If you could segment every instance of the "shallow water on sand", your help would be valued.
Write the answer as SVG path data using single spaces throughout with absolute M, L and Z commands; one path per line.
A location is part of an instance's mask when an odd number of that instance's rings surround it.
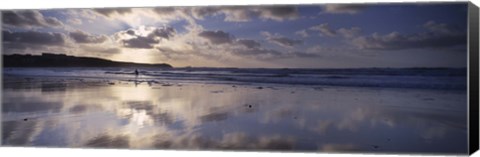
M 463 153 L 467 152 L 466 102 L 466 92 L 462 91 L 349 87 L 309 86 L 261 84 L 216 84 L 173 82 L 149 82 L 138 83 L 115 80 L 63 78 L 59 77 L 22 77 L 4 76 L 2 97 L 2 144 L 14 146 L 77 147 L 153 149 L 217 149 L 307 151 L 351 152 L 440 153 Z

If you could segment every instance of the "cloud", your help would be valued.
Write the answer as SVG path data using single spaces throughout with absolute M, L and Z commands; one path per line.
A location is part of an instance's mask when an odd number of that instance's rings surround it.
M 336 31 L 334 30 L 329 27 L 328 23 L 323 23 L 325 24 L 322 24 L 310 27 L 309 30 L 317 31 L 319 32 L 321 36 L 327 36 L 331 37 L 336 36 Z
M 24 10 L 20 11 L 3 11 L 2 14 L 2 20 L 4 24 L 12 26 L 29 28 L 32 27 L 59 27 L 63 26 L 63 23 L 56 18 L 54 17 L 46 17 L 42 15 L 43 14 L 38 11 L 34 10 Z
M 169 47 L 157 47 L 157 49 L 165 58 L 170 59 L 175 59 L 179 60 L 183 59 L 187 59 L 188 55 L 187 52 L 181 51 L 176 50 Z
M 19 53 L 26 54 L 36 54 L 41 53 L 46 51 L 51 52 L 66 52 L 68 46 L 70 42 L 68 38 L 65 34 L 61 33 L 51 32 L 40 32 L 34 31 L 16 32 L 6 31 L 2 31 L 3 36 L 2 47 L 5 54 Z
M 438 23 L 434 21 L 430 20 L 431 21 L 428 21 L 424 24 L 423 25 L 424 28 L 430 31 L 434 32 L 438 32 L 447 34 L 456 33 L 454 32 L 458 30 L 454 30 L 456 29 L 450 27 L 446 24 L 442 23 Z
M 273 37 L 269 38 L 269 40 L 270 41 L 279 45 L 286 47 L 293 47 L 295 45 L 302 44 L 303 42 L 302 40 L 288 39 L 290 38 L 282 37 Z
M 204 38 L 208 40 L 213 44 L 221 44 L 232 43 L 234 37 L 228 33 L 222 31 L 218 31 L 218 30 L 216 31 L 204 31 L 198 34 L 199 36 Z
M 335 37 L 339 35 L 340 35 L 345 38 L 352 38 L 358 36 L 361 32 L 362 30 L 358 27 L 344 28 L 340 28 L 336 30 L 331 28 L 328 23 L 324 23 L 322 24 L 316 25 L 309 28 L 308 30 L 313 31 L 318 31 L 320 36 Z
M 262 58 L 269 58 L 281 56 L 283 53 L 279 51 L 271 49 L 261 48 L 253 48 L 249 49 L 237 49 L 233 50 L 234 53 L 238 55 L 245 56 L 254 56 Z
M 457 30 L 451 29 L 445 24 L 438 24 L 434 22 L 429 21 L 423 25 L 428 31 L 424 32 L 411 34 L 407 35 L 396 32 L 392 32 L 388 34 L 382 35 L 378 33 L 374 33 L 369 36 L 364 36 L 353 39 L 352 43 L 359 48 L 363 49 L 386 50 L 399 50 L 404 49 L 427 48 L 439 48 L 455 46 L 460 45 L 466 45 L 467 41 L 467 36 L 466 32 L 462 32 Z
M 337 50 L 336 49 L 322 46 L 317 45 L 312 47 L 307 48 L 306 52 L 311 53 L 321 53 L 330 52 L 339 51 Z
M 215 31 L 202 31 L 197 35 L 208 40 L 210 43 L 215 44 L 231 44 L 230 46 L 240 45 L 245 47 L 246 48 L 257 48 L 261 47 L 261 44 L 258 42 L 254 40 L 248 39 L 237 39 L 232 35 L 229 33 L 219 30 Z
M 118 54 L 122 52 L 120 48 L 114 47 L 108 47 L 96 45 L 97 46 L 86 45 L 84 45 L 80 47 L 83 51 L 87 52 L 100 53 L 102 55 L 107 55 Z
M 195 7 L 191 9 L 191 13 L 194 18 L 199 19 L 204 19 L 204 17 L 209 16 L 223 15 L 225 16 L 224 20 L 234 22 L 245 22 L 249 21 L 253 18 L 258 18 L 266 20 L 282 21 L 287 20 L 293 20 L 298 18 L 299 14 L 297 8 L 292 6 L 231 6 L 229 7 Z
M 169 39 L 175 35 L 175 31 L 174 28 L 170 27 L 163 27 L 159 28 L 154 28 L 152 32 L 147 36 L 152 37 L 158 37 L 166 39 Z
M 154 47 L 153 45 L 158 43 L 159 41 L 152 38 L 145 37 L 141 36 L 136 36 L 135 38 L 122 40 L 123 46 L 129 48 L 149 49 L 150 49 Z
M 155 8 L 152 10 L 156 13 L 160 15 L 171 15 L 176 13 L 176 11 L 175 7 L 157 7 L 159 8 Z
M 298 35 L 305 38 L 310 36 L 309 35 L 307 32 L 307 30 L 298 30 L 300 31 L 296 31 L 295 34 L 296 35 Z
M 299 14 L 297 8 L 292 6 L 269 6 L 267 7 L 260 7 L 258 8 L 259 12 L 259 17 L 265 19 L 270 19 L 278 21 L 282 21 L 286 19 L 290 20 L 297 19 Z
M 237 43 L 242 45 L 246 47 L 247 48 L 258 48 L 262 45 L 254 40 L 244 39 L 240 39 L 236 41 Z
M 111 17 L 111 16 L 116 14 L 119 15 L 124 15 L 130 13 L 132 13 L 132 9 L 130 8 L 102 8 L 98 9 L 91 9 L 95 12 L 102 15 L 107 17 Z
M 83 31 L 77 30 L 78 31 L 70 32 L 69 35 L 76 43 L 101 43 L 105 42 L 108 38 L 107 36 L 103 35 L 95 36 Z
M 125 47 L 130 48 L 149 49 L 154 48 L 155 44 L 159 44 L 161 40 L 168 40 L 176 34 L 176 31 L 171 27 L 141 27 L 137 30 L 133 30 L 131 29 L 124 31 L 118 32 L 114 35 L 117 40 L 118 41 Z
M 304 53 L 307 55 L 315 56 L 320 57 L 340 57 L 344 56 L 349 55 L 354 52 L 358 52 L 358 48 L 354 46 L 349 45 L 348 42 L 350 41 L 347 41 L 347 44 L 344 44 L 337 46 L 329 44 L 325 44 L 323 45 L 319 44 L 313 45 L 305 49 Z
M 237 39 L 232 35 L 227 32 L 218 30 L 216 31 L 202 31 L 197 35 L 207 40 L 212 44 L 205 44 L 201 42 L 196 42 L 193 50 L 195 54 L 206 53 L 211 54 L 206 56 L 213 57 L 210 55 L 220 55 L 231 54 L 237 56 L 250 58 L 255 59 L 270 59 L 292 57 L 298 57 L 313 56 L 306 53 L 296 51 L 288 52 L 284 52 L 270 48 L 264 47 L 258 41 L 250 39 Z M 273 35 L 267 32 L 262 32 L 262 35 L 266 36 L 273 43 L 278 44 L 285 47 L 292 47 L 295 45 L 303 43 L 303 41 L 286 38 L 281 36 L 277 34 Z M 166 49 L 162 49 L 164 53 L 173 52 Z
M 288 52 L 284 52 L 273 49 L 262 47 L 262 45 L 257 41 L 249 39 L 237 39 L 232 35 L 228 33 L 223 31 L 218 30 L 216 31 L 203 31 L 197 35 L 208 40 L 212 44 L 216 45 L 208 45 L 202 44 L 196 47 L 198 52 L 213 51 L 217 52 L 213 54 L 225 54 L 230 52 L 232 54 L 238 56 L 255 58 L 256 59 L 268 59 L 290 57 L 295 57 L 304 56 L 303 53 Z M 276 35 L 272 35 L 267 32 L 262 32 L 263 35 L 268 36 L 271 42 L 282 45 L 282 46 L 291 47 L 297 44 L 303 43 L 303 41 L 290 39 Z M 223 52 L 225 53 L 218 53 Z
M 341 28 L 337 30 L 337 33 L 341 34 L 343 37 L 348 38 L 352 38 L 358 36 L 360 34 L 361 30 L 359 27 L 353 27 L 349 28 Z
M 221 13 L 222 9 L 219 7 L 192 7 L 190 11 L 192 16 L 197 19 L 204 19 L 204 17 L 209 16 L 211 16 L 216 15 Z M 229 7 L 228 9 L 224 8 L 224 10 L 236 10 L 237 7 Z
M 172 21 L 184 19 L 185 20 L 190 24 L 196 25 L 195 21 L 189 14 L 189 8 L 185 7 L 159 7 L 157 8 L 153 8 L 152 10 L 155 16 L 155 17 L 152 18 L 156 21 L 161 21 L 167 23 L 171 22 Z
M 255 59 L 263 59 L 261 60 L 270 59 L 291 58 L 294 57 L 317 57 L 320 55 L 313 53 L 304 52 L 298 51 L 280 51 L 273 49 L 266 48 L 260 47 L 255 47 L 257 48 L 241 49 L 233 49 L 232 52 L 237 55 L 245 57 L 247 57 Z
M 238 39 L 233 35 L 222 30 L 205 30 L 201 27 L 188 28 L 187 31 L 174 36 L 168 35 L 162 35 L 167 29 L 161 29 L 164 31 L 156 31 L 161 33 L 156 33 L 162 41 L 156 41 L 147 37 L 155 31 L 150 31 L 145 28 L 130 29 L 115 33 L 113 38 L 124 47 L 147 49 L 154 49 L 155 55 L 158 59 L 164 59 L 168 60 L 173 59 L 177 61 L 185 61 L 188 65 L 191 60 L 199 60 L 203 62 L 207 60 L 215 60 L 219 62 L 226 62 L 240 58 L 263 59 L 273 59 L 291 57 L 299 57 L 314 56 L 314 54 L 303 53 L 299 51 L 283 51 L 265 47 L 257 40 L 245 38 Z M 297 45 L 301 41 L 286 38 L 286 40 L 279 36 L 273 36 L 272 40 L 273 40 L 284 45 Z M 173 28 L 172 31 L 166 31 L 167 32 L 174 32 Z
M 102 53 L 115 54 L 119 53 L 122 51 L 120 49 L 116 48 L 110 48 L 106 49 L 98 51 L 98 52 Z
M 339 14 L 356 14 L 360 12 L 366 8 L 367 7 L 366 5 L 358 4 L 327 4 L 323 7 L 323 11 L 326 13 Z
M 2 31 L 3 35 L 3 41 L 9 43 L 20 43 L 24 44 L 45 45 L 56 45 L 58 46 L 66 44 L 67 38 L 63 33 L 43 32 L 29 31 L 23 32 L 18 32 Z
M 81 19 L 75 18 L 70 18 L 66 21 L 70 24 L 75 25 L 81 25 L 83 23 Z
M 250 39 L 238 39 L 234 36 L 229 33 L 220 30 L 214 31 L 206 31 L 204 30 L 197 34 L 203 39 L 205 39 L 211 44 L 206 44 L 202 41 L 191 42 L 190 45 L 193 45 L 192 49 L 186 50 L 198 55 L 202 54 L 205 56 L 212 57 L 212 55 L 223 58 L 219 56 L 225 56 L 226 54 L 230 54 L 236 56 L 245 57 L 255 59 L 271 59 L 291 57 L 298 57 L 313 56 L 306 53 L 301 52 L 297 51 L 285 51 L 283 52 L 275 49 L 264 47 L 258 41 Z M 304 42 L 300 40 L 291 39 L 283 37 L 277 34 L 273 35 L 268 32 L 262 32 L 262 34 L 269 39 L 272 43 L 291 48 L 295 45 L 301 44 Z M 169 52 L 174 52 L 167 49 L 162 49 L 162 52 L 169 54 Z M 173 51 L 178 53 L 178 50 Z
M 22 31 L 14 32 L 3 30 L 3 41 L 2 45 L 5 53 L 37 54 L 47 52 L 61 53 L 85 56 L 106 56 L 122 52 L 119 46 L 111 41 L 107 35 L 94 35 L 78 30 L 66 34 L 59 32 Z M 81 44 L 74 44 L 79 43 Z
M 271 33 L 267 32 L 262 32 L 261 34 L 266 37 L 267 41 L 270 41 L 268 42 L 273 43 L 283 47 L 291 48 L 296 45 L 303 44 L 303 40 L 290 39 L 286 37 L 280 36 L 282 35 L 276 34 L 272 35 Z

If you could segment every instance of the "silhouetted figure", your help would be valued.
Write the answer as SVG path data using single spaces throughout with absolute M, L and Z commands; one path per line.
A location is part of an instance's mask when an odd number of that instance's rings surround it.
M 136 88 L 138 84 L 139 84 L 141 83 L 137 80 L 139 73 L 138 69 L 135 69 L 134 73 L 135 71 L 135 79 L 134 82 Z

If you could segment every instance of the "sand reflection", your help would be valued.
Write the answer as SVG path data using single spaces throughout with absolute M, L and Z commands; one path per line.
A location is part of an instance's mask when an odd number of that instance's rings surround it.
M 2 134 L 3 144 L 19 146 L 89 147 L 100 148 L 169 149 L 213 149 L 339 151 L 426 152 L 432 151 L 459 152 L 466 151 L 466 118 L 463 114 L 466 110 L 466 100 L 465 93 L 433 90 L 356 88 L 336 87 L 282 86 L 275 87 L 256 85 L 237 85 L 170 82 L 166 85 L 161 83 L 144 83 L 137 84 L 127 81 L 118 80 L 84 79 L 80 80 L 53 78 L 22 78 L 10 79 L 6 78 L 4 83 L 3 100 Z M 60 84 L 52 85 L 53 81 Z

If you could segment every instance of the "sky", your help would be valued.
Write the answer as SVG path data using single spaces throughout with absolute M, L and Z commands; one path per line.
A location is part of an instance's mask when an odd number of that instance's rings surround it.
M 2 11 L 2 40 L 3 54 L 32 54 L 51 53 L 104 58 L 110 60 L 143 63 L 168 63 L 175 67 L 229 67 L 252 68 L 348 68 L 383 67 L 467 67 L 467 3 L 399 3 L 397 4 L 345 4 L 226 6 L 163 7 L 153 8 L 110 8 L 31 10 L 18 10 Z

